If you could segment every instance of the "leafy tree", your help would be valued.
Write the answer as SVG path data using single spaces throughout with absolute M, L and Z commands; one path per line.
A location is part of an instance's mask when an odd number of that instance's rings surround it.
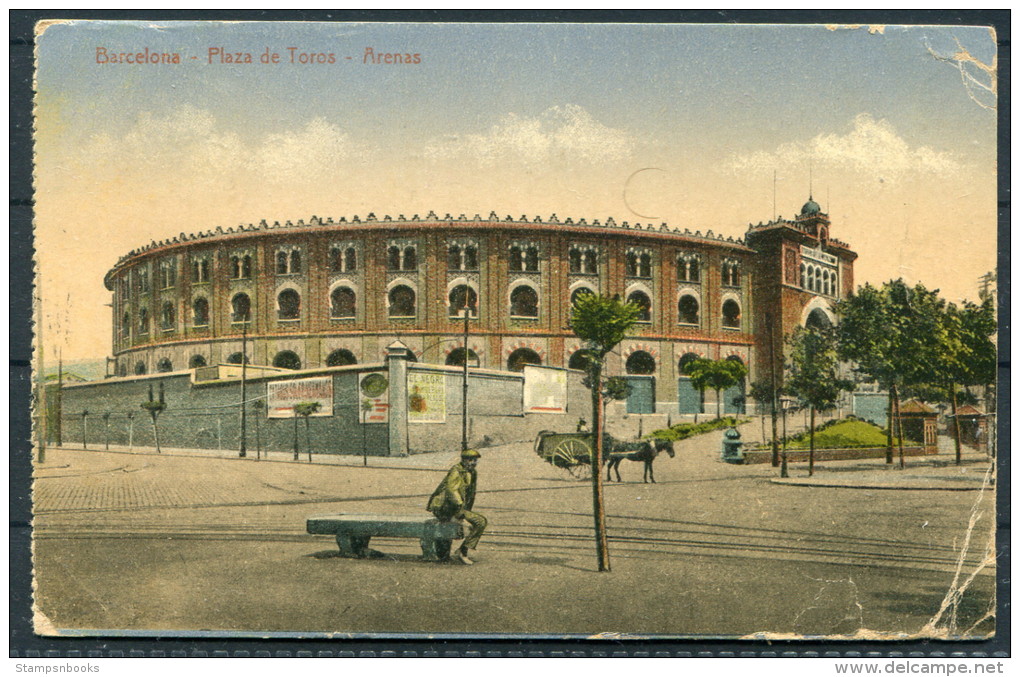
M 717 413 L 717 419 L 722 417 L 722 391 L 732 387 L 738 385 L 747 374 L 747 367 L 737 360 L 719 360 L 697 359 L 690 362 L 684 367 L 684 373 L 691 378 L 691 386 L 702 392 L 708 389 L 716 391 Z
M 582 294 L 575 301 L 572 307 L 570 326 L 575 335 L 583 341 L 584 347 L 586 379 L 585 384 L 592 392 L 592 414 L 593 450 L 592 465 L 593 507 L 597 557 L 599 571 L 610 571 L 610 564 L 606 531 L 601 469 L 603 456 L 604 400 L 606 396 L 615 397 L 620 391 L 614 386 L 607 392 L 603 378 L 606 357 L 624 338 L 638 320 L 643 309 L 636 304 L 620 302 L 619 298 L 592 294 Z
M 853 390 L 853 383 L 840 377 L 835 333 L 828 329 L 798 327 L 790 337 L 788 373 L 785 384 L 790 393 L 798 399 L 802 406 L 808 407 L 810 414 L 809 475 L 813 475 L 815 443 L 815 411 L 827 411 L 835 407 L 841 392 Z
M 321 409 L 321 403 L 318 401 L 306 401 L 300 402 L 294 405 L 295 419 L 294 460 L 298 460 L 297 416 L 303 417 L 305 421 L 306 435 L 306 440 L 309 462 L 312 461 L 309 427 L 309 417 Z

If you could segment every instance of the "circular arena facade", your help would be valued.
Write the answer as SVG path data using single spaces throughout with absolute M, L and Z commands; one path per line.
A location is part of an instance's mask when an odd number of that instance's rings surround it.
M 520 371 L 526 363 L 578 369 L 582 345 L 567 327 L 573 298 L 587 292 L 615 295 L 642 305 L 643 313 L 633 332 L 609 358 L 609 374 L 629 376 L 637 387 L 627 408 L 636 413 L 694 413 L 707 405 L 681 375 L 682 362 L 693 357 L 740 360 L 750 369 L 749 381 L 769 377 L 769 355 L 780 365 L 783 336 L 799 323 L 832 321 L 831 304 L 852 290 L 854 254 L 847 245 L 829 238 L 829 217 L 810 199 L 796 218 L 749 225 L 743 240 L 659 225 L 579 219 L 446 216 L 320 219 L 270 224 L 264 222 L 176 237 L 127 253 L 107 274 L 104 282 L 113 295 L 113 373 L 115 377 L 174 371 L 241 361 L 243 338 L 248 362 L 298 370 L 382 362 L 387 344 L 400 339 L 421 362 L 462 365 L 466 355 L 472 367 Z M 743 387 L 726 394 L 726 411 L 744 410 Z M 465 304 L 472 310 L 467 351 L 463 340 Z

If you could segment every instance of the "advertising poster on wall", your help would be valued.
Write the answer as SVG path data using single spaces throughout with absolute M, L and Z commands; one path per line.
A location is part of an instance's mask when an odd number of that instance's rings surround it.
M 311 416 L 316 417 L 333 416 L 333 388 L 332 379 L 327 377 L 284 381 L 268 382 L 267 387 L 267 410 L 269 418 L 290 418 L 295 415 L 294 409 L 297 404 L 305 402 L 317 402 L 319 407 Z
M 524 395 L 524 407 L 526 412 L 562 414 L 566 413 L 567 391 L 567 376 L 565 371 L 558 369 L 552 369 L 530 366 L 525 366 L 524 371 L 525 378 Z
M 445 375 L 441 374 L 421 373 L 409 373 L 408 378 L 408 422 L 413 423 L 441 423 L 446 421 L 446 398 Z
M 359 418 L 361 423 L 384 423 L 388 422 L 389 398 L 389 383 L 385 374 L 380 372 L 360 374 L 359 381 Z

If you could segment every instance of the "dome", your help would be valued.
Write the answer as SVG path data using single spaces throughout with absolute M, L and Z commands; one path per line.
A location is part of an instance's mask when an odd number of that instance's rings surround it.
M 810 216 L 819 214 L 821 211 L 820 205 L 814 201 L 812 197 L 809 197 L 809 201 L 803 205 L 801 212 L 801 216 Z

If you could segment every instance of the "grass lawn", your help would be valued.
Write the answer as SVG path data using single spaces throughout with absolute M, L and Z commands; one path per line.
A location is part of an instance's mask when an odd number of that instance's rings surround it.
M 879 427 L 868 422 L 854 419 L 845 419 L 817 430 L 815 434 L 815 449 L 879 447 L 887 446 L 887 440 L 886 433 Z M 809 433 L 805 432 L 789 440 L 788 449 L 807 449 L 810 445 Z M 916 444 L 906 439 L 904 445 L 911 445 Z M 894 437 L 893 444 L 898 444 L 898 440 Z

